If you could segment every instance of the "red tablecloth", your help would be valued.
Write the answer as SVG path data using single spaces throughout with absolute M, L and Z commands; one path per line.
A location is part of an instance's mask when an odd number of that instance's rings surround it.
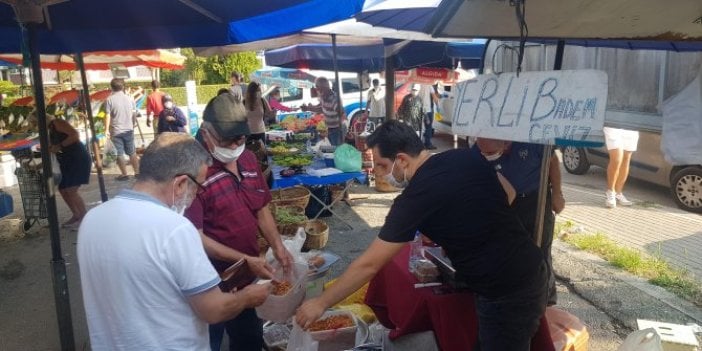
M 436 294 L 433 287 L 415 289 L 413 285 L 419 281 L 408 271 L 409 244 L 371 280 L 366 297 L 366 303 L 372 308 L 383 325 L 392 330 L 388 336 L 392 339 L 408 334 L 430 330 L 434 331 L 440 349 L 444 351 L 461 350 L 459 351 L 472 350 L 477 341 L 477 318 L 474 302 L 474 294 L 465 292 L 459 293 Z M 547 351 L 555 351 L 545 317 L 540 322 L 541 327 L 532 341 L 532 350 Z

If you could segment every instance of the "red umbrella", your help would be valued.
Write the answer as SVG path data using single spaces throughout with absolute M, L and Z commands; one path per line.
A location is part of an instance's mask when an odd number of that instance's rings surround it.
M 106 90 L 99 91 L 94 93 L 90 95 L 90 98 L 91 102 L 99 101 L 103 101 L 104 100 L 111 95 L 112 91 L 110 89 L 106 89 Z
M 84 53 L 85 68 L 88 70 L 109 70 L 111 64 L 121 64 L 128 67 L 133 66 L 146 66 L 154 68 L 177 69 L 182 69 L 186 56 L 166 50 L 158 49 L 153 50 L 119 51 L 108 51 Z M 42 69 L 63 70 L 77 70 L 73 55 L 40 55 Z M 22 54 L 0 54 L 0 60 L 20 65 L 23 63 Z
M 57 103 L 61 101 L 69 105 L 71 105 L 79 100 L 80 96 L 80 91 L 73 89 L 71 90 L 63 91 L 56 94 L 49 100 L 49 105 Z
M 32 96 L 28 96 L 26 97 L 20 98 L 14 101 L 11 105 L 12 106 L 30 106 L 34 105 L 34 97 Z

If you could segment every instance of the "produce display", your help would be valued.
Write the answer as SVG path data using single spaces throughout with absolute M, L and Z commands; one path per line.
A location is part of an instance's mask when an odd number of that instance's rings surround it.
M 313 160 L 313 155 L 303 155 L 297 154 L 299 155 L 277 155 L 272 157 L 274 163 L 281 166 L 286 167 L 303 167 L 312 164 Z
M 27 132 L 30 128 L 28 118 L 33 110 L 33 107 L 21 106 L 9 106 L 7 107 L 0 107 L 0 130 L 3 130 L 3 134 L 10 133 L 22 133 Z
M 296 209 L 292 208 L 282 207 L 278 207 L 275 211 L 275 220 L 278 225 L 288 225 L 295 224 L 306 221 L 307 217 L 303 214 L 300 214 Z
M 347 315 L 335 315 L 322 319 L 318 320 L 310 325 L 308 331 L 313 332 L 317 331 L 330 330 L 352 327 L 356 324 L 351 317 Z
M 272 292 L 270 293 L 273 295 L 279 296 L 283 296 L 290 292 L 292 289 L 292 285 L 290 282 L 286 281 L 279 282 L 275 281 L 272 281 L 271 284 L 273 288 Z
M 271 155 L 277 155 L 292 154 L 300 152 L 304 148 L 304 144 L 289 143 L 281 142 L 272 142 L 267 149 Z

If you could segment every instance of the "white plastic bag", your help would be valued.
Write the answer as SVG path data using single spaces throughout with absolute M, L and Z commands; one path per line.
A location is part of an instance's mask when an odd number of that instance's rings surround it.
M 286 294 L 282 296 L 269 295 L 265 302 L 256 308 L 257 315 L 262 319 L 280 323 L 286 323 L 293 315 L 304 299 L 306 290 L 306 281 L 308 269 L 307 263 L 301 263 L 295 262 L 293 269 L 287 277 L 280 266 L 276 264 L 274 276 L 279 281 L 285 280 L 291 283 L 292 289 Z
M 57 186 L 59 185 L 62 179 L 62 175 L 59 162 L 55 153 L 51 153 L 51 157 L 52 175 L 54 185 Z
M 310 334 L 306 332 L 293 320 L 293 326 L 287 346 L 287 351 L 318 351 L 318 342 L 313 340 Z
M 306 238 L 306 233 L 304 227 L 299 227 L 295 235 L 291 238 L 283 237 L 282 242 L 287 249 L 293 257 L 294 261 L 302 263 L 307 264 L 306 258 L 302 254 L 301 250 L 305 242 Z M 272 248 L 269 248 L 266 254 L 266 260 L 271 263 L 275 261 L 275 258 L 273 254 Z
M 622 345 L 616 351 L 663 351 L 660 337 L 653 328 L 644 329 L 636 331 L 629 334 Z

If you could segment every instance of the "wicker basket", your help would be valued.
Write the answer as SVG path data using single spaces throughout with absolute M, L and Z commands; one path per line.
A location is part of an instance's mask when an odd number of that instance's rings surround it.
M 296 186 L 294 187 L 272 190 L 271 191 L 272 198 L 271 203 L 277 206 L 298 206 L 304 208 L 306 208 L 309 202 L 310 196 L 310 192 L 307 188 L 300 186 Z
M 271 210 L 275 218 L 276 211 L 281 208 L 284 208 L 288 210 L 292 210 L 292 213 L 302 215 L 306 220 L 297 223 L 283 224 L 277 224 L 278 231 L 282 235 L 289 236 L 293 236 L 296 234 L 298 227 L 305 227 L 308 221 L 306 216 L 304 216 L 306 209 L 299 206 L 284 206 L 272 205 Z
M 329 227 L 323 220 L 317 219 L 308 222 L 305 228 L 306 234 L 307 235 L 306 240 L 303 246 L 303 250 L 308 250 L 315 249 L 319 250 L 325 247 L 328 241 L 329 233 Z

